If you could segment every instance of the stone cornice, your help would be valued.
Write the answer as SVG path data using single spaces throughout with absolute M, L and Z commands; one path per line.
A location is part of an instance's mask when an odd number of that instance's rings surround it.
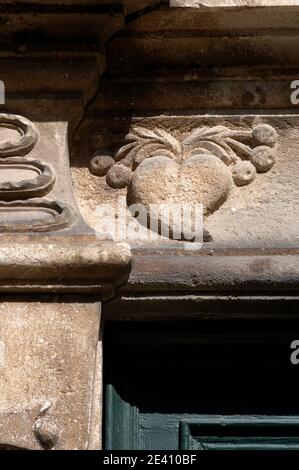
M 101 300 L 107 300 L 115 295 L 115 289 L 121 284 L 127 280 L 131 267 L 131 254 L 129 246 L 124 243 L 94 242 L 72 241 L 66 239 L 63 243 L 56 240 L 51 243 L 38 240 L 29 242 L 28 240 L 15 240 L 13 244 L 3 241 L 0 245 L 0 292 L 5 293 L 13 292 L 20 293 L 93 293 L 98 295 Z
M 299 252 L 296 248 L 277 250 L 253 250 L 247 253 L 243 250 L 228 250 L 219 253 L 207 250 L 201 254 L 191 253 L 187 255 L 182 252 L 133 252 L 133 268 L 128 282 L 119 289 L 117 298 L 113 302 L 106 305 L 103 313 L 106 321 L 145 321 L 192 320 L 196 319 L 229 321 L 233 319 L 252 320 L 298 318 L 299 264 Z
M 275 7 L 284 6 L 297 6 L 299 5 L 297 0 L 170 0 L 170 6 L 177 8 L 198 8 L 202 9 L 225 8 L 238 8 L 242 7 L 249 8 L 266 8 L 271 6 Z
M 106 1 L 84 0 L 73 2 L 68 2 L 53 0 L 45 2 L 32 0 L 26 1 L 16 1 L 5 1 L 0 3 L 1 26 L 0 41 L 13 47 L 21 44 L 36 47 L 56 43 L 63 47 L 63 45 L 73 45 L 73 49 L 84 44 L 89 48 L 102 46 L 116 32 L 125 26 L 126 18 L 132 15 L 138 14 L 153 8 L 160 3 L 160 0 Z

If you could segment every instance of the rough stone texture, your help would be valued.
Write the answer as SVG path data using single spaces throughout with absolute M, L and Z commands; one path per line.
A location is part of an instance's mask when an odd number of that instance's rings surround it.
M 78 210 L 71 185 L 69 170 L 68 149 L 66 144 L 67 122 L 40 122 L 36 124 L 21 116 L 13 114 L 0 114 L 1 131 L 0 140 L 0 233 L 2 253 L 0 254 L 1 288 L 6 291 L 10 286 L 14 291 L 17 284 L 24 284 L 24 291 L 32 283 L 48 288 L 55 283 L 63 290 L 63 285 L 68 283 L 68 290 L 72 284 L 74 289 L 81 284 L 94 284 L 99 292 L 101 283 L 112 287 L 126 278 L 130 262 L 129 246 L 112 245 L 108 240 L 99 240 L 94 232 L 84 221 Z M 120 274 L 124 267 L 124 277 Z
M 16 302 L 1 302 L 0 307 L 1 343 L 0 388 L 0 444 L 32 449 L 48 448 L 63 449 L 87 449 L 91 430 L 94 395 L 93 397 L 99 329 L 100 313 L 99 305 L 86 303 L 42 302 L 31 301 L 26 303 Z
M 256 174 L 256 170 L 254 166 L 253 166 L 251 162 L 247 162 L 239 161 L 234 167 L 232 171 L 233 178 L 235 183 L 237 186 L 241 186 L 246 185 L 254 180 Z
M 88 450 L 98 450 L 102 448 L 102 426 L 103 404 L 103 390 L 102 375 L 103 367 L 102 338 L 99 339 L 97 350 L 97 354 L 94 372 L 93 402 L 92 406 L 92 410 L 90 424 L 90 428 Z
M 182 7 L 197 8 L 208 7 L 212 8 L 223 7 L 257 7 L 280 6 L 299 6 L 299 0 L 170 0 L 170 7 Z
M 118 189 L 120 189 L 127 186 L 130 182 L 131 181 L 132 173 L 129 168 L 121 164 L 117 164 L 110 168 L 107 174 L 107 181 L 109 185 L 113 188 Z
M 224 204 L 206 220 L 206 228 L 213 237 L 213 242 L 208 245 L 212 247 L 264 247 L 297 246 L 298 242 L 298 212 L 297 208 L 298 190 L 298 172 L 297 159 L 298 147 L 297 136 L 299 123 L 296 115 L 273 115 L 245 116 L 240 112 L 239 115 L 220 115 L 184 117 L 180 116 L 172 117 L 159 116 L 152 118 L 142 118 L 143 124 L 150 128 L 160 127 L 172 130 L 172 134 L 178 138 L 182 132 L 187 136 L 192 129 L 207 126 L 221 125 L 239 131 L 247 131 L 259 124 L 271 125 L 276 131 L 278 135 L 278 142 L 276 146 L 276 163 L 268 172 L 258 174 L 250 184 L 234 188 Z M 94 176 L 94 186 L 99 192 L 92 203 L 96 206 L 102 202 L 116 200 L 118 193 L 114 190 L 107 191 L 106 182 Z M 148 184 L 149 190 L 154 185 L 159 185 L 156 174 Z M 122 125 L 115 129 L 115 133 L 121 133 Z M 88 216 L 83 205 L 82 212 Z M 79 193 L 79 198 L 83 199 L 83 193 Z M 140 117 L 135 121 L 140 125 Z M 79 189 L 75 182 L 75 190 Z
M 107 170 L 114 164 L 114 160 L 113 159 L 110 155 L 104 154 L 96 154 L 92 159 L 89 167 L 91 172 L 96 175 L 98 176 L 102 176 L 106 174 Z
M 243 1 L 173 0 L 170 6 L 150 0 L 130 0 L 121 2 L 28 0 L 1 3 L 1 78 L 6 83 L 7 97 L 4 112 L 25 116 L 36 126 L 39 138 L 27 157 L 46 161 L 41 171 L 44 176 L 52 166 L 56 180 L 49 180 L 39 196 L 61 200 L 73 210 L 73 221 L 61 230 L 33 233 L 33 219 L 40 216 L 39 210 L 28 217 L 27 231 L 3 233 L 0 238 L 0 291 L 14 293 L 15 301 L 1 303 L 0 384 L 0 445 L 33 448 L 76 449 L 99 448 L 101 427 L 101 343 L 98 336 L 99 308 L 85 299 L 54 297 L 55 293 L 92 293 L 102 299 L 105 283 L 110 289 L 105 299 L 114 297 L 118 286 L 126 281 L 132 265 L 129 246 L 98 240 L 103 234 L 95 234 L 97 205 L 110 202 L 115 206 L 119 195 L 126 196 L 150 203 L 153 197 L 205 201 L 209 214 L 205 225 L 214 238 L 198 253 L 185 253 L 179 250 L 170 255 L 150 244 L 146 248 L 155 254 L 147 256 L 135 246 L 137 253 L 129 285 L 123 285 L 123 293 L 134 291 L 135 314 L 130 317 L 122 310 L 123 318 L 139 319 L 156 304 L 155 296 L 164 297 L 169 319 L 178 294 L 190 296 L 175 307 L 177 319 L 192 311 L 202 312 L 196 296 L 201 289 L 206 293 L 261 290 L 298 291 L 298 259 L 292 253 L 298 249 L 298 132 L 299 124 L 297 108 L 290 105 L 290 83 L 299 77 L 298 34 L 299 9 L 293 1 Z M 228 150 L 223 152 L 223 140 L 205 143 L 209 159 L 180 146 L 193 133 L 204 127 L 210 130 L 220 126 L 232 130 L 245 157 Z M 90 161 L 97 150 L 111 148 L 117 165 L 125 164 L 125 175 L 120 175 L 121 189 L 109 187 L 110 160 L 94 175 L 89 170 Z M 36 165 L 31 168 L 1 167 L 0 189 L 7 193 L 27 178 L 35 180 Z M 138 150 L 132 161 L 124 149 L 124 137 L 137 127 L 140 141 L 131 135 L 129 140 Z M 76 199 L 70 183 L 67 139 L 72 149 L 72 174 Z M 14 138 L 15 130 L 1 128 L 0 142 Z M 51 292 L 47 301 L 40 303 L 39 292 Z M 164 164 L 153 171 L 150 159 L 156 159 Z M 254 142 L 239 144 L 238 133 Z M 17 292 L 31 293 L 27 300 L 19 298 Z M 158 299 L 152 318 L 159 317 Z M 17 190 L 14 203 L 21 206 Z M 144 301 L 150 293 L 152 297 L 150 305 Z M 238 302 L 234 314 L 240 315 Z
M 299 8 L 288 9 L 275 2 L 276 7 L 223 9 L 220 16 L 217 8 L 207 11 L 199 8 L 191 12 L 188 8 L 168 8 L 164 5 L 144 16 L 130 22 L 125 29 L 113 38 L 107 46 L 107 59 L 108 71 L 97 96 L 91 105 L 85 123 L 87 139 L 91 142 L 91 135 L 100 141 L 102 132 L 104 146 L 111 147 L 118 157 L 125 147 L 122 136 L 129 135 L 134 127 L 145 127 L 151 131 L 168 132 L 168 144 L 173 138 L 180 142 L 193 130 L 205 126 L 226 126 L 237 133 L 253 129 L 254 146 L 261 147 L 251 152 L 250 163 L 241 163 L 232 170 L 235 186 L 222 206 L 206 219 L 206 227 L 214 238 L 209 247 L 236 248 L 297 246 L 296 202 L 298 195 L 296 182 L 298 177 L 293 161 L 297 152 L 296 136 L 298 129 L 297 108 L 290 103 L 290 83 L 298 77 L 297 30 Z M 105 177 L 99 178 L 90 174 L 86 163 L 94 152 L 87 145 L 72 161 L 72 173 L 75 191 L 82 212 L 92 227 L 96 227 L 95 207 L 102 203 L 110 203 L 117 209 L 117 196 L 126 196 L 127 189 L 118 190 L 109 187 Z M 142 160 L 160 155 L 171 156 L 148 142 L 144 133 L 141 137 L 141 148 L 132 163 L 128 163 L 134 150 L 123 158 L 136 173 Z M 149 188 L 159 185 L 157 179 L 147 183 Z M 269 124 L 276 130 L 273 134 L 267 132 Z M 274 149 L 272 136 L 280 140 Z M 128 199 L 134 199 L 131 186 Z
M 43 129 L 47 135 L 40 134 L 36 125 L 29 120 L 21 116 L 10 114 L 0 114 L 0 121 L 2 129 L 0 149 L 0 165 L 1 169 L 0 186 L 0 210 L 2 220 L 0 224 L 0 232 L 49 232 L 71 227 L 80 218 L 75 216 L 76 207 L 72 192 L 68 170 L 68 153 L 62 142 L 65 138 L 66 126 L 57 124 L 49 124 Z
M 16 240 L 14 244 L 13 249 L 9 243 L 2 243 L 0 249 L 0 281 L 11 280 L 45 281 L 50 282 L 55 280 L 63 283 L 68 281 L 79 282 L 84 277 L 85 281 L 114 282 L 119 276 L 119 283 L 122 279 L 122 271 L 125 279 L 131 258 L 130 249 L 126 243 L 114 244 L 102 242 L 97 244 L 93 243 L 70 246 L 54 243 L 45 244 L 39 243 L 32 243 L 24 241 L 21 243 Z
M 141 203 L 147 207 L 151 204 L 174 203 L 188 203 L 192 205 L 203 204 L 205 213 L 210 213 L 217 209 L 226 199 L 230 191 L 232 184 L 231 174 L 227 167 L 219 160 L 215 157 L 207 155 L 194 156 L 185 161 L 181 167 L 177 163 L 166 157 L 153 157 L 143 162 L 134 173 L 132 184 L 129 193 L 129 200 L 136 203 Z

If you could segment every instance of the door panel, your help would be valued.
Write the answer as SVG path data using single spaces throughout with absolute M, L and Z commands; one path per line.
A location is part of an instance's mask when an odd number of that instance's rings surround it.
M 282 418 L 283 417 L 240 416 L 236 417 L 218 416 L 208 416 L 188 422 L 183 420 L 180 424 L 180 448 L 186 450 L 287 450 L 299 450 L 299 419 L 290 417 Z
M 299 327 L 296 321 L 287 327 L 282 323 L 254 323 L 244 321 L 231 323 L 162 324 L 158 322 L 150 324 L 111 324 L 106 328 L 104 341 L 106 393 L 106 449 L 136 449 L 159 450 L 194 449 L 202 450 L 223 449 L 299 449 L 299 410 L 297 394 L 299 368 L 290 363 L 290 343 L 299 337 Z

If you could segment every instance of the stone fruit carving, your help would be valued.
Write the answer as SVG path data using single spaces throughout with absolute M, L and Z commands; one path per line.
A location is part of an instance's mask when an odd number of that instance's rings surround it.
M 244 186 L 249 184 L 256 178 L 257 174 L 269 171 L 274 164 L 276 156 L 275 147 L 278 137 L 276 130 L 268 124 L 259 124 L 248 130 L 243 131 L 231 129 L 221 126 L 197 128 L 182 140 L 177 140 L 173 135 L 161 128 L 150 129 L 136 126 L 126 137 L 124 145 L 113 153 L 107 150 L 100 152 L 91 160 L 90 168 L 93 173 L 101 176 L 105 175 L 109 185 L 114 188 L 128 187 L 128 203 L 141 203 L 148 208 L 152 204 L 171 202 L 185 202 L 193 205 L 201 203 L 204 207 L 204 213 L 206 217 L 215 211 L 225 202 L 234 186 Z

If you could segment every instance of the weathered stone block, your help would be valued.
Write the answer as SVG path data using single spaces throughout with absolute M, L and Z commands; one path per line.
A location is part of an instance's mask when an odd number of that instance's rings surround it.
M 217 7 L 257 7 L 280 6 L 295 6 L 299 5 L 298 0 L 170 0 L 170 7 L 189 7 L 193 8 L 212 7 L 216 8 Z
M 91 438 L 92 447 L 98 446 L 94 434 L 100 437 L 99 422 L 99 410 L 95 413 L 94 403 L 100 399 L 99 372 L 96 368 L 98 353 L 100 305 L 88 303 L 40 302 L 33 301 L 24 303 L 20 302 L 3 302 L 0 307 L 0 445 L 31 449 L 87 449 Z

